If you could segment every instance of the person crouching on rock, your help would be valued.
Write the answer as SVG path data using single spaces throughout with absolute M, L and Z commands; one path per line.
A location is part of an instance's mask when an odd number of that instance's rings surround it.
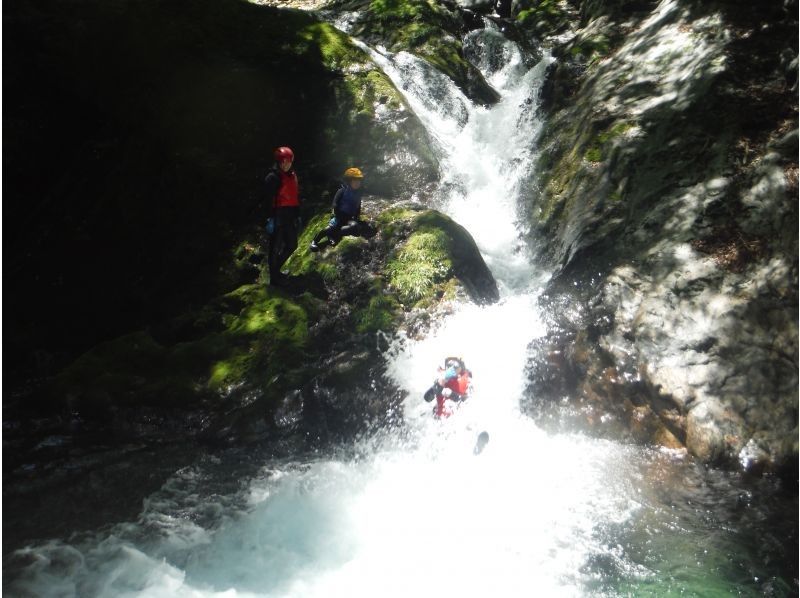
M 369 224 L 361 220 L 361 197 L 362 191 L 361 186 L 365 177 L 359 168 L 351 167 L 344 172 L 344 183 L 336 193 L 333 200 L 333 216 L 330 220 L 327 227 L 316 234 L 310 245 L 311 251 L 318 251 L 323 238 L 327 236 L 327 244 L 334 247 L 344 236 L 359 236 L 368 237 L 373 234 L 373 229 Z
M 270 208 L 267 229 L 269 240 L 268 262 L 270 279 L 270 285 L 280 286 L 286 282 L 286 276 L 280 269 L 297 247 L 298 232 L 301 224 L 299 211 L 301 203 L 297 176 L 293 168 L 294 154 L 289 147 L 279 147 L 274 152 L 275 165 L 265 178 L 266 193 Z
M 444 368 L 438 367 L 439 375 L 430 388 L 424 393 L 423 397 L 426 402 L 430 402 L 435 398 L 437 402 L 432 412 L 436 418 L 448 417 L 454 413 L 460 403 L 468 398 L 471 388 L 471 382 L 472 374 L 470 370 L 466 369 L 463 360 L 458 357 L 446 357 Z

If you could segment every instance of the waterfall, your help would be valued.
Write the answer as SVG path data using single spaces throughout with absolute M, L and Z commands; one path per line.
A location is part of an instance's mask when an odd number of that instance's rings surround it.
M 486 426 L 489 420 L 516 412 L 525 381 L 524 370 L 527 344 L 544 331 L 536 300 L 547 274 L 536 270 L 521 239 L 523 230 L 517 216 L 523 182 L 531 170 L 535 154 L 535 143 L 541 124 L 537 116 L 538 95 L 546 67 L 552 59 L 547 55 L 530 69 L 520 49 L 487 21 L 486 28 L 469 33 L 464 42 L 465 52 L 483 72 L 488 82 L 502 95 L 500 101 L 492 107 L 474 106 L 450 79 L 419 58 L 403 51 L 393 55 L 361 45 L 404 94 L 410 106 L 426 127 L 441 164 L 442 178 L 434 198 L 435 205 L 465 227 L 473 236 L 502 293 L 499 305 L 488 307 L 461 305 L 442 327 L 421 342 L 402 343 L 388 367 L 396 382 L 408 392 L 406 419 L 428 421 L 428 406 L 417 399 L 430 384 L 433 373 L 446 355 L 461 355 L 474 375 L 474 400 L 464 407 L 477 427 Z
M 537 270 L 520 239 L 525 225 L 516 216 L 525 178 L 534 160 L 539 123 L 536 110 L 539 87 L 550 56 L 530 67 L 520 49 L 491 26 L 466 36 L 466 52 L 502 97 L 493 107 L 475 107 L 450 80 L 413 55 L 366 48 L 403 93 L 428 130 L 443 169 L 435 205 L 470 230 L 502 290 L 500 302 L 492 306 L 459 305 L 426 339 L 397 339 L 386 356 L 388 373 L 407 393 L 405 413 L 409 433 L 390 432 L 357 444 L 347 456 L 311 455 L 288 461 L 254 453 L 247 456 L 262 463 L 258 471 L 240 479 L 233 475 L 240 452 L 203 456 L 196 464 L 178 472 L 158 492 L 148 497 L 138 520 L 82 538 L 32 547 L 18 556 L 30 562 L 12 589 L 22 596 L 233 597 L 583 596 L 681 593 L 703 595 L 735 593 L 738 583 L 752 583 L 730 560 L 753 540 L 726 526 L 727 505 L 740 499 L 739 490 L 724 482 L 724 475 L 699 469 L 680 452 L 621 444 L 577 435 L 544 433 L 517 408 L 525 385 L 526 347 L 545 331 L 537 300 L 548 273 Z M 446 354 L 462 355 L 474 375 L 475 392 L 456 415 L 444 421 L 434 421 L 422 396 Z M 479 431 L 489 432 L 490 442 L 478 456 L 472 450 Z M 702 487 L 702 510 L 691 504 Z
M 424 61 L 406 52 L 400 52 L 390 57 L 387 53 L 360 44 L 403 92 L 409 104 L 426 127 L 441 164 L 442 178 L 435 200 L 435 206 L 448 214 L 471 232 L 502 290 L 528 285 L 535 276 L 535 270 L 520 238 L 520 228 L 517 215 L 522 183 L 532 170 L 535 143 L 541 124 L 537 116 L 538 96 L 545 69 L 552 60 L 548 55 L 532 68 L 526 68 L 525 59 L 518 47 L 507 39 L 487 20 L 487 28 L 469 33 L 464 42 L 465 52 L 483 71 L 488 82 L 501 92 L 501 101 L 493 107 L 474 106 L 450 79 Z

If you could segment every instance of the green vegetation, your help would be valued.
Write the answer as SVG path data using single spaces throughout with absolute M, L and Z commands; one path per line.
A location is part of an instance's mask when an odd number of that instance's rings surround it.
M 562 126 L 551 129 L 550 136 L 545 136 L 543 145 L 550 143 L 558 147 L 557 151 L 542 152 L 537 168 L 546 174 L 547 183 L 536 219 L 539 223 L 543 223 L 561 213 L 574 197 L 574 190 L 592 176 L 593 167 L 607 159 L 615 141 L 636 125 L 629 121 L 619 121 L 608 126 L 599 133 L 593 134 L 590 127 L 582 127 L 578 122 L 568 121 Z M 608 197 L 615 202 L 619 202 L 623 197 L 618 193 L 613 193 Z M 558 137 L 552 137 L 557 130 Z M 566 140 L 573 140 L 568 146 Z
M 516 6 L 517 13 L 515 17 L 517 23 L 524 29 L 532 31 L 540 35 L 556 34 L 564 30 L 568 25 L 568 16 L 557 0 L 521 0 Z
M 331 217 L 331 213 L 327 210 L 314 216 L 302 231 L 298 240 L 298 247 L 286 263 L 286 267 L 291 274 L 301 276 L 318 274 L 324 281 L 332 281 L 337 275 L 337 269 L 334 255 L 330 252 L 325 251 L 317 253 L 312 253 L 309 248 L 310 244 L 317 232 L 326 228 Z
M 599 162 L 607 158 L 609 142 L 623 134 L 633 126 L 630 122 L 618 122 L 601 133 L 596 136 L 591 142 L 584 155 L 587 161 L 592 162 Z
M 320 22 L 311 22 L 299 30 L 298 37 L 307 43 L 296 48 L 297 54 L 305 54 L 309 52 L 318 51 L 326 68 L 336 71 L 351 67 L 355 65 L 366 65 L 370 62 L 368 56 L 359 48 L 352 43 L 348 36 L 328 23 Z
M 79 358 L 57 377 L 56 386 L 75 396 L 78 402 L 96 406 L 131 403 L 140 404 L 188 406 L 217 396 L 229 386 L 245 383 L 264 384 L 278 374 L 285 374 L 292 364 L 302 363 L 304 355 L 309 351 L 308 334 L 309 322 L 320 310 L 319 300 L 307 293 L 298 298 L 291 298 L 260 285 L 246 285 L 225 296 L 223 300 L 196 313 L 183 316 L 171 323 L 172 328 L 198 330 L 197 338 L 184 341 L 167 340 L 160 342 L 153 336 L 164 331 L 139 331 L 99 345 Z
M 374 32 L 377 27 L 396 46 L 401 46 L 405 49 L 413 49 L 419 47 L 444 30 L 452 29 L 456 24 L 454 15 L 446 10 L 443 5 L 427 0 L 372 0 L 368 8 L 368 14 L 366 22 L 371 24 L 370 30 Z
M 434 291 L 436 285 L 445 281 L 451 272 L 452 266 L 448 249 L 448 240 L 443 231 L 424 231 L 414 233 L 387 266 L 390 284 L 396 291 L 403 304 L 410 305 L 424 298 Z
M 587 39 L 583 38 L 577 40 L 570 46 L 569 53 L 574 57 L 582 56 L 587 65 L 591 66 L 599 60 L 610 54 L 612 47 L 612 41 L 605 35 L 601 34 Z
M 362 333 L 379 331 L 389 332 L 394 329 L 399 318 L 400 305 L 394 297 L 386 293 L 381 282 L 377 280 L 373 287 L 368 304 L 365 308 L 357 310 L 354 317 L 357 332 Z

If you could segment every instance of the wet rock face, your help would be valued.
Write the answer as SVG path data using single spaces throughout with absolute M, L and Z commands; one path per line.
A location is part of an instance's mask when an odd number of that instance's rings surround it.
M 558 389 L 568 378 L 579 404 L 598 400 L 633 429 L 635 409 L 646 408 L 652 418 L 701 459 L 757 469 L 780 469 L 795 460 L 797 452 L 797 137 L 796 78 L 786 49 L 797 44 L 795 13 L 731 6 L 723 12 L 683 8 L 673 1 L 647 7 L 643 2 L 626 14 L 624 2 L 611 12 L 594 3 L 577 35 L 556 51 L 563 63 L 552 70 L 546 105 L 549 121 L 543 136 L 539 171 L 545 191 L 534 201 L 533 224 L 539 236 L 547 239 L 539 253 L 557 269 L 547 302 L 578 300 L 580 314 L 565 314 L 553 323 L 550 341 L 532 348 L 533 400 L 548 354 L 567 355 L 563 379 L 546 385 Z M 610 367 L 617 377 L 633 376 L 641 389 L 610 392 L 602 374 Z M 582 333 L 594 325 L 596 335 Z
M 108 4 L 87 0 L 71 5 L 49 0 L 40 3 L 20 2 L 3 14 L 13 26 L 14 59 L 5 76 L 9 103 L 4 120 L 6 216 L 15 223 L 7 240 L 14 247 L 7 271 L 8 307 L 17 315 L 6 331 L 9 353 L 6 374 L 50 376 L 92 345 L 185 311 L 252 279 L 252 270 L 229 259 L 239 244 L 266 220 L 262 183 L 277 145 L 293 147 L 302 193 L 309 215 L 331 200 L 324 194 L 347 167 L 357 164 L 370 175 L 373 192 L 391 196 L 411 190 L 421 192 L 438 178 L 438 165 L 429 148 L 425 131 L 386 76 L 348 37 L 313 14 L 242 2 L 200 0 L 184 7 L 158 2 Z

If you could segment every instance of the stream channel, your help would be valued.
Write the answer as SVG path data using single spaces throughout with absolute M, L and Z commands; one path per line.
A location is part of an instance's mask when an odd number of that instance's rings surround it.
M 775 479 L 743 479 L 740 474 L 704 467 L 682 451 L 595 439 L 579 433 L 547 433 L 519 411 L 526 384 L 527 346 L 546 331 L 538 299 L 550 275 L 533 263 L 526 244 L 522 200 L 531 196 L 529 177 L 536 155 L 536 137 L 541 126 L 536 103 L 550 55 L 529 57 L 488 21 L 486 28 L 469 33 L 464 43 L 468 56 L 501 95 L 500 103 L 488 108 L 473 105 L 447 78 L 414 56 L 363 46 L 395 83 L 424 124 L 440 160 L 442 176 L 434 207 L 450 215 L 473 235 L 500 288 L 501 301 L 489 306 L 461 304 L 423 339 L 395 338 L 386 354 L 388 376 L 406 392 L 402 429 L 382 430 L 334 451 L 279 456 L 269 447 L 197 451 L 189 465 L 171 472 L 165 484 L 145 497 L 139 514 L 130 520 L 40 541 L 5 556 L 3 592 L 10 596 L 240 597 L 583 596 L 789 596 L 797 593 L 797 499 Z M 461 355 L 474 375 L 474 394 L 452 418 L 437 422 L 422 397 L 445 355 Z M 481 453 L 473 454 L 477 435 L 485 430 L 491 438 Z M 129 475 L 139 477 L 150 464 L 138 462 Z

